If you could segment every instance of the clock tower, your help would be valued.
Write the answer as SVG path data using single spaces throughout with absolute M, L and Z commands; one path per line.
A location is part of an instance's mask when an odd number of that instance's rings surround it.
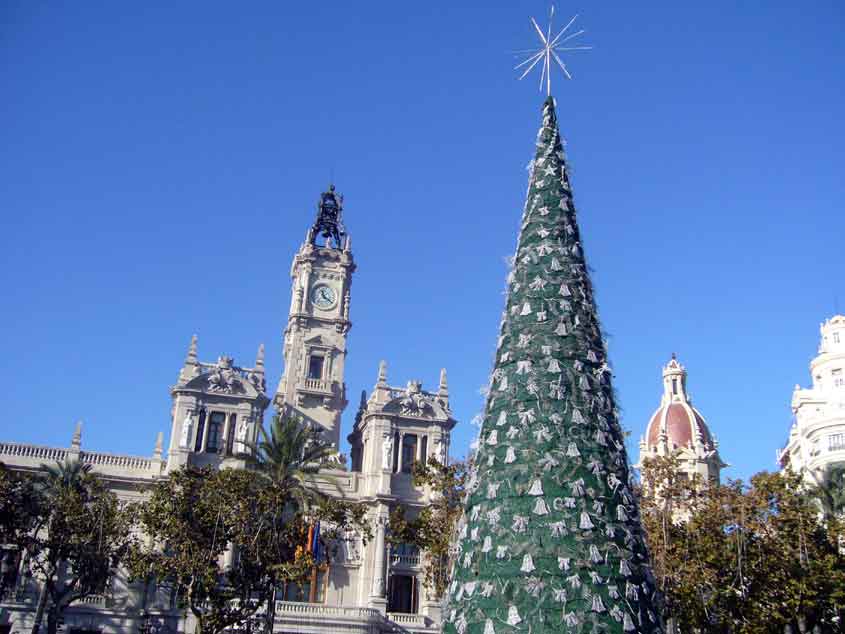
M 351 250 L 351 240 L 342 223 L 342 198 L 332 185 L 320 198 L 316 220 L 294 258 L 291 269 L 292 292 L 289 316 L 284 333 L 284 372 L 274 398 L 274 403 L 280 412 L 296 415 L 324 429 L 327 440 L 338 446 L 341 415 L 347 404 L 344 371 L 347 335 L 351 327 L 349 312 L 351 282 L 355 266 Z

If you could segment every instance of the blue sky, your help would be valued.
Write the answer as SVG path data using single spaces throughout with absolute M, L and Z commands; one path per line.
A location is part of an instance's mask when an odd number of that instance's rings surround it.
M 332 177 L 346 200 L 345 214 L 359 268 L 354 279 L 347 379 L 351 398 L 374 384 L 379 359 L 386 358 L 394 385 L 416 377 L 431 388 L 445 365 L 458 420 L 452 453 L 464 454 L 492 362 L 508 255 L 514 246 L 542 100 L 535 82 L 517 82 L 510 51 L 534 45 L 528 15 L 545 16 L 549 5 L 539 2 L 251 2 L 40 3 L 14 0 L 0 5 L 0 115 L 4 124 L 0 151 L 0 271 L 4 289 L 0 326 L 3 440 L 65 446 L 80 418 L 87 448 L 147 455 L 158 430 L 169 431 L 169 393 L 194 332 L 205 361 L 225 352 L 250 365 L 260 342 L 266 343 L 271 387 L 281 373 L 281 335 L 288 309 L 290 260 L 313 219 L 316 198 Z M 558 15 L 578 13 L 594 51 L 570 59 L 575 82 L 556 81 L 559 117 L 568 145 L 575 196 L 626 427 L 635 443 L 660 399 L 660 369 L 674 350 L 689 370 L 689 390 L 719 439 L 732 478 L 771 468 L 789 429 L 791 387 L 809 380 L 807 365 L 817 347 L 819 322 L 845 307 L 842 273 L 845 123 L 845 10 L 840 2 L 686 3 L 559 2 Z M 343 418 L 346 435 L 354 415 L 352 405 Z

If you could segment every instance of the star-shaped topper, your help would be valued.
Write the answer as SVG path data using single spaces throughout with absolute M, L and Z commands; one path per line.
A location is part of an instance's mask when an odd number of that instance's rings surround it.
M 552 4 L 547 31 L 545 35 L 533 17 L 530 18 L 531 22 L 540 38 L 542 44 L 542 48 L 519 51 L 516 54 L 528 54 L 528 58 L 516 66 L 514 70 L 528 66 L 519 78 L 521 80 L 534 68 L 541 62 L 540 91 L 546 83 L 547 96 L 551 94 L 551 62 L 553 58 L 568 80 L 573 78 L 558 54 L 575 51 L 591 50 L 592 46 L 564 46 L 564 44 L 576 38 L 584 33 L 583 29 L 570 33 L 564 37 L 568 30 L 573 24 L 578 16 L 573 16 L 557 35 L 552 38 L 552 20 L 554 13 L 554 8 Z

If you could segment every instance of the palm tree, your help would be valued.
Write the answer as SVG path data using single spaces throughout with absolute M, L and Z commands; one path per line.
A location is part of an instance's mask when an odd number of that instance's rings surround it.
M 326 497 L 317 488 L 314 479 L 316 474 L 327 467 L 334 452 L 334 447 L 322 437 L 322 430 L 293 416 L 284 416 L 278 413 L 272 419 L 269 434 L 263 425 L 259 428 L 259 442 L 249 445 L 253 453 L 250 460 L 252 465 L 272 486 L 276 488 L 302 510 L 306 510 Z
M 831 519 L 845 514 L 845 463 L 829 464 L 820 478 L 811 472 L 816 482 L 813 493 L 820 503 L 825 519 Z
M 47 502 L 62 492 L 70 490 L 81 491 L 85 488 L 85 481 L 92 468 L 92 464 L 85 464 L 78 460 L 67 458 L 64 463 L 56 461 L 55 465 L 41 464 L 41 473 L 37 479 L 37 489 Z
M 327 498 L 317 488 L 314 476 L 327 466 L 334 453 L 334 447 L 322 437 L 322 430 L 298 418 L 277 413 L 272 419 L 269 434 L 263 425 L 259 428 L 259 443 L 247 444 L 253 452 L 250 461 L 254 469 L 274 488 L 280 493 L 283 499 L 292 503 L 288 511 L 296 509 L 306 512 Z M 274 584 L 265 619 L 265 632 L 272 632 L 275 615 L 276 588 Z M 276 516 L 271 523 L 278 521 Z M 330 481 L 331 477 L 323 476 Z
M 35 492 L 39 499 L 39 503 L 43 504 L 45 508 L 50 508 L 53 501 L 57 499 L 64 493 L 70 491 L 82 492 L 85 488 L 85 481 L 92 468 L 91 464 L 84 464 L 79 460 L 73 460 L 69 458 L 62 463 L 57 461 L 55 465 L 41 464 L 41 473 L 36 476 L 34 483 Z M 42 585 L 32 628 L 32 634 L 37 634 L 41 626 L 49 592 L 46 580 Z M 48 525 L 47 530 L 51 530 Z

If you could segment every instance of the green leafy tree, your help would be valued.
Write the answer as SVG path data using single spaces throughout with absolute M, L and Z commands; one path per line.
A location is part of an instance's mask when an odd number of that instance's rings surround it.
M 40 511 L 33 478 L 28 475 L 8 469 L 4 464 L 0 463 L 0 544 L 11 546 L 14 549 L 5 550 L 2 554 L 3 559 L 0 563 L 0 597 L 14 586 L 20 564 L 21 550 L 28 536 L 35 531 L 39 523 Z
M 618 421 L 609 367 L 576 215 L 553 99 L 545 102 L 513 266 L 508 279 L 507 297 L 477 451 L 467 483 L 466 517 L 459 531 L 457 559 L 448 597 L 446 634 L 507 634 L 517 629 L 534 633 L 661 632 L 660 615 L 636 501 L 629 487 L 629 472 L 623 434 Z
M 139 526 L 147 542 L 132 549 L 129 560 L 130 570 L 134 578 L 146 579 L 151 577 L 171 584 L 177 592 L 181 604 L 191 611 L 197 621 L 197 630 L 203 634 L 219 632 L 252 616 L 266 601 L 272 581 L 272 566 L 278 562 L 279 544 L 294 541 L 294 535 L 281 536 L 279 532 L 296 530 L 292 523 L 273 522 L 268 498 L 253 473 L 242 470 L 217 470 L 188 468 L 174 472 L 154 485 L 149 498 L 139 509 Z M 232 544 L 236 545 L 236 556 L 226 560 L 224 556 Z
M 252 470 L 220 470 L 188 468 L 174 472 L 153 486 L 150 497 L 139 509 L 139 527 L 147 542 L 132 549 L 129 564 L 133 577 L 140 579 L 154 578 L 175 588 L 181 604 L 196 617 L 198 633 L 215 634 L 254 617 L 264 606 L 272 607 L 276 587 L 283 582 L 305 583 L 310 577 L 316 563 L 306 546 L 308 528 L 318 521 L 327 527 L 322 536 L 329 559 L 331 555 L 331 538 L 340 532 L 364 522 L 362 508 L 334 499 L 314 499 L 306 514 L 298 505 L 299 495 L 291 488 L 274 486 L 261 472 Z
M 752 477 L 749 486 L 735 480 L 720 486 L 677 477 L 679 462 L 673 457 L 645 460 L 643 471 L 642 511 L 658 583 L 666 599 L 666 615 L 681 632 L 756 634 L 840 631 L 845 615 L 845 559 L 838 545 L 842 535 L 841 524 L 834 520 L 821 523 L 816 502 L 806 494 L 800 476 L 790 473 L 776 474 L 760 473 Z
M 407 507 L 397 506 L 391 511 L 388 539 L 391 544 L 412 544 L 420 550 L 423 556 L 424 586 L 437 598 L 442 597 L 448 585 L 450 572 L 454 556 L 453 544 L 456 536 L 455 529 L 463 511 L 463 503 L 467 473 L 466 463 L 460 461 L 445 466 L 432 456 L 427 463 L 415 462 L 412 473 L 413 484 L 428 487 L 432 494 L 430 502 L 415 516 L 409 516 Z
M 33 512 L 31 529 L 21 536 L 18 545 L 26 553 L 28 565 L 42 586 L 32 630 L 33 634 L 38 634 L 46 608 L 48 634 L 55 634 L 62 614 L 69 605 L 89 595 L 102 592 L 107 582 L 116 571 L 131 544 L 132 509 L 123 507 L 99 478 L 90 472 L 90 466 L 69 460 L 63 463 L 42 466 L 42 472 L 33 480 Z

